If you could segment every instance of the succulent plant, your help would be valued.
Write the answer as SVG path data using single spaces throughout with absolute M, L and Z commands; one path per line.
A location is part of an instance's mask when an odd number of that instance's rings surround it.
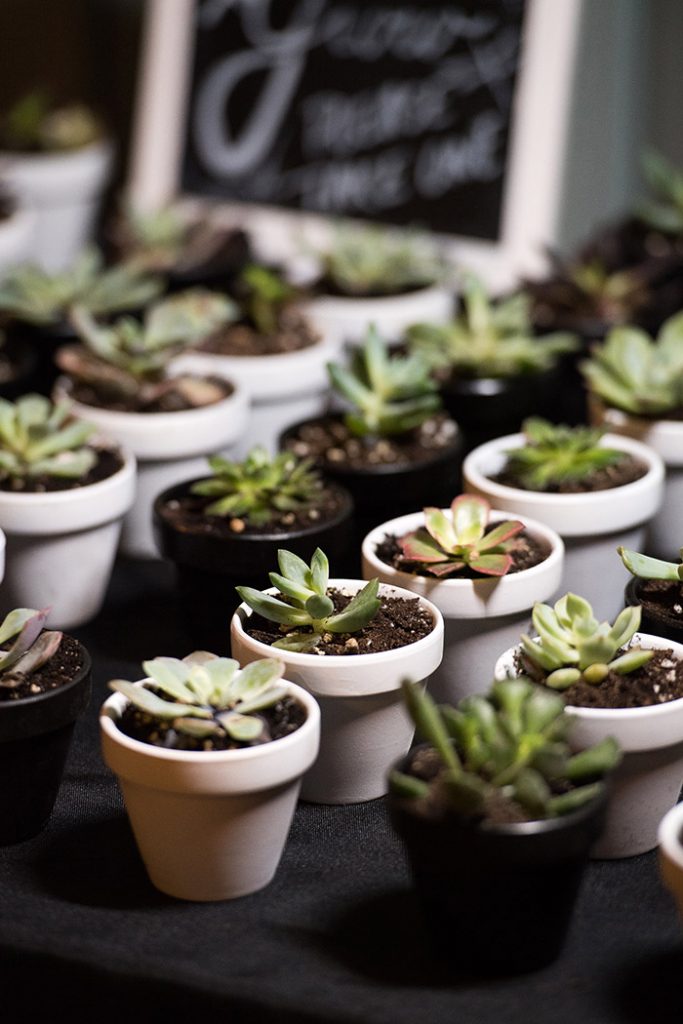
M 611 671 L 623 675 L 636 670 L 650 660 L 654 651 L 634 647 L 617 657 L 619 649 L 629 642 L 639 627 L 641 618 L 641 606 L 626 607 L 617 617 L 613 625 L 598 622 L 588 601 L 577 595 L 568 593 L 552 606 L 537 602 L 533 607 L 532 621 L 539 638 L 535 641 L 525 634 L 521 637 L 522 652 L 528 660 L 548 673 L 544 683 L 554 689 L 563 690 L 581 680 L 594 685 L 601 683 Z
M 168 730 L 204 741 L 228 738 L 243 744 L 257 744 L 270 740 L 266 722 L 257 714 L 277 704 L 288 692 L 281 684 L 283 664 L 275 659 L 258 659 L 240 670 L 238 661 L 198 650 L 183 659 L 160 657 L 144 662 L 143 667 L 147 679 L 142 686 L 118 679 L 109 682 L 109 688 L 122 694 L 138 709 L 153 720 L 166 725 L 165 734 L 169 745 L 173 745 L 173 736 Z
M 531 322 L 529 297 L 521 292 L 494 303 L 489 297 L 482 282 L 471 273 L 464 278 L 462 297 L 463 312 L 449 325 L 416 324 L 408 329 L 407 338 L 411 351 L 419 353 L 434 372 L 453 371 L 461 375 L 479 377 L 505 377 L 544 371 L 552 367 L 560 355 L 574 351 L 578 346 L 577 340 L 570 334 L 558 332 L 535 338 Z
M 237 286 L 245 312 L 259 333 L 267 336 L 276 333 L 281 313 L 285 306 L 297 296 L 297 290 L 274 270 L 259 264 L 249 264 L 241 273 Z
M 320 254 L 324 279 L 342 294 L 351 296 L 392 295 L 434 284 L 443 278 L 445 269 L 444 260 L 428 236 L 411 230 L 399 230 L 372 225 L 367 226 L 342 224 L 337 227 L 329 250 Z
M 258 526 L 268 523 L 279 513 L 299 510 L 312 504 L 323 490 L 321 475 L 313 467 L 313 459 L 300 460 L 292 452 L 282 452 L 273 457 L 261 446 L 252 449 L 242 462 L 230 461 L 219 455 L 209 457 L 208 462 L 214 475 L 193 485 L 191 489 L 193 494 L 215 498 L 204 510 L 207 515 L 244 517 L 250 524 Z
M 402 554 L 401 561 L 418 564 L 424 571 L 439 578 L 444 578 L 467 569 L 486 576 L 504 576 L 513 565 L 510 551 L 514 537 L 525 528 L 521 521 L 503 521 L 487 531 L 491 506 L 483 497 L 462 495 L 455 498 L 451 505 L 451 517 L 447 516 L 440 508 L 424 508 L 425 527 L 398 540 Z
M 57 324 L 64 320 L 75 306 L 83 307 L 94 315 L 106 315 L 142 307 L 160 294 L 164 283 L 158 278 L 149 276 L 131 265 L 124 263 L 104 269 L 102 255 L 94 247 L 84 251 L 69 269 L 54 274 L 30 264 L 20 265 L 11 270 L 0 284 L 0 311 L 27 322 L 44 325 Z
M 626 453 L 600 445 L 605 429 L 580 426 L 574 427 L 553 424 L 540 418 L 530 418 L 524 422 L 522 428 L 527 442 L 523 447 L 507 450 L 506 472 L 521 483 L 524 488 L 537 491 L 544 491 L 570 481 L 583 481 L 602 468 L 616 464 L 626 458 Z
M 148 307 L 142 322 L 130 317 L 121 317 L 111 325 L 99 324 L 85 308 L 77 307 L 71 312 L 71 321 L 83 344 L 65 346 L 56 353 L 56 362 L 69 376 L 92 386 L 102 393 L 111 396 L 137 396 L 143 405 L 152 402 L 165 392 L 175 391 L 183 395 L 190 405 L 210 404 L 224 395 L 212 382 L 188 376 L 167 377 L 166 371 L 170 362 L 192 343 L 199 341 L 232 317 L 233 305 L 226 297 L 198 288 L 183 292 Z
M 550 254 L 552 266 L 550 275 L 540 280 L 525 281 L 525 289 L 532 302 L 534 323 L 538 325 L 561 323 L 600 322 L 612 325 L 633 323 L 634 318 L 650 301 L 652 268 L 642 266 L 614 269 L 610 269 L 599 256 L 587 251 L 571 259 L 564 259 L 554 253 Z
M 636 415 L 655 416 L 681 408 L 683 404 L 683 313 L 678 313 L 665 322 L 655 340 L 643 330 L 633 327 L 622 327 L 611 330 L 604 344 L 593 346 L 591 357 L 579 364 L 591 390 L 608 405 Z
M 91 424 L 71 418 L 68 403 L 62 402 L 54 404 L 42 395 L 31 394 L 22 397 L 15 404 L 0 398 L 0 481 L 10 481 L 14 488 L 19 488 L 29 479 L 44 476 L 77 479 L 87 474 L 97 460 L 96 452 L 85 444 L 95 429 Z
M 657 152 L 649 151 L 642 156 L 642 165 L 645 178 L 654 198 L 643 201 L 636 210 L 640 219 L 650 227 L 663 233 L 676 235 L 683 234 L 683 172 L 677 168 Z
M 380 337 L 375 326 L 371 325 L 361 346 L 355 351 L 350 369 L 336 363 L 329 363 L 327 367 L 332 387 L 354 407 L 345 415 L 345 423 L 349 430 L 357 436 L 386 436 L 405 433 L 421 424 L 441 408 L 441 401 L 437 393 L 437 386 L 429 375 L 427 366 L 419 356 L 390 356 L 386 345 Z
M 296 555 L 285 550 L 278 550 L 279 573 L 269 573 L 271 582 L 286 600 L 282 600 L 250 587 L 238 586 L 236 589 L 245 603 L 263 617 L 290 629 L 283 638 L 273 643 L 273 647 L 291 651 L 310 652 L 318 645 L 324 633 L 340 634 L 357 632 L 368 624 L 377 612 L 382 601 L 377 597 L 379 580 L 373 579 L 355 595 L 342 611 L 335 613 L 333 599 L 328 595 L 329 565 L 326 555 L 318 548 L 314 553 L 310 566 Z
M 679 549 L 682 561 L 678 563 L 670 562 L 641 554 L 620 545 L 617 550 L 625 566 L 631 574 L 642 579 L 652 579 L 674 581 L 679 582 L 683 581 L 683 548 Z
M 87 106 L 77 103 L 57 107 L 43 91 L 37 90 L 24 95 L 5 115 L 0 131 L 3 146 L 16 151 L 64 151 L 81 148 L 97 140 L 102 134 L 103 129 L 99 120 Z
M 37 610 L 18 607 L 7 614 L 0 625 L 0 644 L 6 645 L 8 641 L 13 640 L 11 645 L 0 651 L 0 693 L 14 690 L 23 684 L 30 675 L 44 665 L 58 651 L 63 633 L 56 631 L 47 631 L 43 629 L 50 609 Z
M 620 754 L 616 741 L 611 736 L 592 747 L 572 756 L 567 739 L 572 723 L 561 697 L 521 677 L 493 683 L 490 695 L 471 695 L 460 702 L 457 708 L 437 705 L 418 684 L 403 682 L 404 699 L 419 735 L 430 744 L 438 759 L 439 769 L 431 780 L 394 770 L 389 777 L 390 790 L 399 797 L 423 801 L 433 814 L 448 812 L 469 819 L 481 819 L 503 804 L 521 807 L 525 817 L 535 820 L 568 814 L 597 797 L 603 787 L 599 780 L 619 762 Z

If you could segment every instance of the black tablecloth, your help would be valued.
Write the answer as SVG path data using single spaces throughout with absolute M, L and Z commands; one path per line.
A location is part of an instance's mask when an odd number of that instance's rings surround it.
M 116 567 L 104 612 L 89 627 L 74 632 L 88 645 L 94 661 L 94 698 L 87 717 L 80 723 L 54 816 L 41 837 L 0 851 L 0 973 L 3 1022 L 34 1020 L 40 1012 L 49 1020 L 112 1019 L 126 1013 L 134 1020 L 176 1020 L 206 1012 L 231 1022 L 359 1022 L 453 1024 L 611 1024 L 667 1024 L 683 1020 L 683 927 L 657 877 L 656 855 L 590 865 L 564 955 L 553 966 L 523 977 L 478 981 L 460 977 L 455 954 L 451 965 L 437 966 L 430 955 L 399 844 L 388 827 L 383 800 L 340 808 L 300 804 L 276 879 L 260 894 L 221 904 L 188 904 L 165 897 L 151 887 L 138 857 L 115 781 L 100 759 L 96 716 L 110 677 L 139 678 L 141 660 L 161 654 L 183 656 L 189 649 L 174 601 L 171 570 L 161 563 L 123 563 Z

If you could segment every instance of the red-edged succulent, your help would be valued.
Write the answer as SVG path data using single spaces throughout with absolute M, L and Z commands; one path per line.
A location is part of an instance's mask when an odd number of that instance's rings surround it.
M 479 574 L 496 577 L 505 575 L 513 564 L 510 552 L 514 538 L 525 526 L 519 521 L 506 520 L 487 531 L 491 506 L 484 498 L 462 494 L 452 502 L 450 518 L 440 508 L 424 508 L 425 526 L 399 540 L 403 561 L 418 564 L 431 575 L 443 578 L 467 568 Z

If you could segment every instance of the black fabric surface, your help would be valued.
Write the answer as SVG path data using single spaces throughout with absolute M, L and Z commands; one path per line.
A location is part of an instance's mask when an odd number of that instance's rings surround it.
M 36 1013 L 67 1013 L 70 1020 L 108 1020 L 127 1012 L 133 1021 L 180 1020 L 199 1013 L 219 1014 L 228 1022 L 335 1022 L 462 1024 L 611 1024 L 666 1024 L 683 1020 L 683 926 L 658 878 L 655 853 L 619 862 L 596 862 L 588 870 L 565 952 L 553 966 L 523 977 L 479 981 L 460 977 L 456 956 L 439 967 L 429 951 L 399 844 L 389 828 L 382 800 L 343 808 L 300 804 L 278 873 L 268 888 L 252 896 L 220 904 L 188 904 L 168 898 L 154 891 L 139 860 L 115 781 L 100 759 L 96 717 L 110 677 L 139 678 L 141 659 L 163 654 L 181 656 L 189 650 L 174 602 L 171 570 L 161 563 L 128 563 L 117 566 L 104 612 L 89 627 L 75 632 L 90 648 L 94 664 L 94 700 L 79 726 L 55 813 L 45 832 L 31 841 L 0 850 L 0 977 L 4 1022 L 36 1020 Z

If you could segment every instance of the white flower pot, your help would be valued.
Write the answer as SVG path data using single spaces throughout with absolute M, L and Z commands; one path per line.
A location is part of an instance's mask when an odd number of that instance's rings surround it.
M 4 614 L 16 607 L 51 607 L 50 627 L 67 629 L 78 627 L 96 615 L 102 605 L 114 561 L 123 517 L 132 506 L 135 494 L 135 458 L 124 451 L 124 465 L 110 477 L 88 486 L 45 493 L 13 493 L 0 490 L 0 523 L 7 540 L 6 573 L 0 594 L 0 613 Z
M 623 606 L 623 588 L 628 574 L 615 551 L 619 544 L 641 551 L 648 523 L 660 507 L 664 493 L 664 466 L 660 457 L 648 447 L 628 438 L 606 433 L 601 444 L 624 451 L 639 459 L 648 467 L 645 476 L 621 487 L 582 494 L 557 494 L 529 491 L 497 483 L 490 478 L 503 470 L 507 451 L 526 443 L 522 433 L 495 439 L 474 449 L 466 458 L 463 465 L 464 488 L 468 492 L 483 496 L 498 508 L 522 517 L 532 516 L 554 529 L 565 541 L 566 553 L 562 584 L 563 591 L 579 593 L 590 601 L 598 618 L 612 620 Z
M 676 901 L 681 915 L 683 918 L 683 802 L 666 813 L 660 824 L 658 832 L 660 873 L 666 887 L 670 890 Z
M 612 790 L 604 832 L 592 854 L 598 858 L 623 858 L 643 853 L 656 847 L 658 826 L 662 817 L 678 800 L 683 780 L 683 698 L 651 707 L 614 709 L 566 707 L 576 722 L 569 741 L 575 750 L 582 750 L 610 736 L 615 737 L 623 750 L 623 760 L 612 776 Z M 671 648 L 678 659 L 683 658 L 683 645 L 647 634 L 635 633 L 632 644 L 648 649 Z M 495 671 L 496 679 L 519 674 L 513 663 L 517 645 L 505 652 L 498 660 Z
M 308 718 L 294 733 L 269 743 L 237 750 L 204 752 L 169 750 L 141 742 L 125 735 L 116 724 L 127 702 L 123 695 L 116 693 L 103 704 L 100 722 L 104 761 L 118 777 L 135 838 L 152 883 L 164 893 L 183 900 L 208 901 L 231 899 L 252 893 L 269 884 L 277 868 L 296 806 L 302 776 L 315 760 L 319 745 L 320 713 L 314 698 L 289 682 L 288 692 L 305 706 Z
M 357 343 L 363 340 L 369 324 L 374 323 L 383 337 L 390 341 L 395 341 L 401 338 L 410 325 L 421 322 L 444 325 L 452 319 L 454 311 L 454 294 L 444 286 L 434 285 L 400 295 L 372 298 L 333 296 L 319 296 L 310 301 L 308 309 L 311 320 L 321 330 L 333 329 L 346 341 Z
M 0 169 L 3 179 L 15 194 L 36 213 L 36 221 L 31 250 L 26 257 L 50 271 L 58 271 L 69 267 L 92 235 L 101 195 L 108 181 L 112 165 L 113 147 L 108 141 L 101 141 L 75 151 L 62 153 L 15 154 L 0 153 Z
M 438 609 L 423 599 L 422 603 L 433 619 L 434 628 L 430 634 L 414 643 L 388 652 L 342 656 L 322 656 L 278 650 L 251 638 L 243 628 L 253 612 L 246 604 L 240 605 L 231 622 L 231 655 L 244 665 L 261 658 L 276 656 L 285 663 L 287 677 L 314 694 L 321 707 L 321 745 L 319 758 L 304 780 L 302 794 L 304 799 L 322 803 L 338 804 L 365 801 L 382 796 L 386 790 L 386 774 L 392 763 L 409 749 L 414 730 L 403 703 L 400 687 L 402 680 L 426 681 L 441 661 L 443 645 L 443 621 Z M 355 595 L 365 584 L 356 580 L 330 580 L 330 586 Z M 412 594 L 398 588 L 382 586 L 379 595 L 413 598 Z
M 534 601 L 547 599 L 556 593 L 560 583 L 564 556 L 564 546 L 559 536 L 542 523 L 523 517 L 526 527 L 533 536 L 547 545 L 551 553 L 543 562 L 529 569 L 498 578 L 460 579 L 442 579 L 420 576 L 396 569 L 380 560 L 375 549 L 387 534 L 402 536 L 424 526 L 424 513 L 417 512 L 386 522 L 367 534 L 362 546 L 363 574 L 366 579 L 378 577 L 382 582 L 403 588 L 428 599 L 439 609 L 445 620 L 445 640 L 443 661 L 430 682 L 430 692 L 440 702 L 456 703 L 468 694 L 487 692 L 492 679 L 496 651 L 516 640 L 527 625 Z M 494 509 L 491 520 L 496 521 L 507 518 L 504 513 Z
M 590 403 L 591 416 L 596 422 L 605 424 L 619 435 L 635 439 L 656 452 L 667 466 L 663 500 L 659 509 L 648 525 L 646 539 L 644 543 L 647 553 L 668 560 L 678 560 L 679 550 L 683 544 L 683 532 L 680 512 L 683 507 L 683 421 L 671 420 L 648 420 L 635 417 L 614 408 L 605 407 L 593 398 Z
M 326 364 L 338 358 L 340 349 L 339 335 L 327 329 L 319 342 L 307 348 L 282 354 L 255 356 L 234 356 L 188 351 L 174 361 L 174 371 L 218 376 L 239 383 L 251 400 L 252 407 L 247 428 L 241 442 L 235 450 L 235 457 L 242 458 L 256 445 L 262 445 L 271 453 L 277 452 L 279 434 L 294 422 L 324 414 L 327 406 L 327 393 L 329 385 Z
M 243 389 L 235 385 L 234 393 L 222 401 L 195 409 L 169 413 L 133 413 L 107 410 L 72 401 L 71 406 L 74 415 L 97 425 L 104 432 L 133 452 L 138 460 L 138 476 L 136 500 L 124 521 L 121 539 L 121 552 L 131 557 L 144 558 L 159 558 L 152 531 L 152 507 L 156 496 L 167 488 L 188 479 L 207 474 L 207 456 L 226 450 L 240 438 L 246 426 L 248 405 Z M 59 379 L 56 390 L 58 396 L 69 396 L 69 382 Z
M 19 264 L 28 260 L 30 255 L 36 224 L 36 215 L 30 210 L 19 206 L 4 220 L 0 220 L 0 273 L 4 273 Z

